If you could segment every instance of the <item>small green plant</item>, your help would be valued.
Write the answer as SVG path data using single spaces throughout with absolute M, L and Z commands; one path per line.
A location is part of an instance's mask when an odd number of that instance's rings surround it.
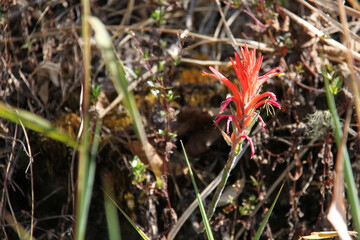
M 165 13 L 165 9 L 164 6 L 161 6 L 159 7 L 153 11 L 152 15 L 150 16 L 155 20 L 156 20 L 158 26 L 164 25 L 166 24 L 166 20 L 164 18 Z
M 91 99 L 92 101 L 96 101 L 99 96 L 101 92 L 101 85 L 92 85 L 91 90 Z
M 284 34 L 280 36 L 279 35 L 279 39 L 280 41 L 279 46 L 283 47 L 292 48 L 296 45 L 295 44 L 291 37 L 292 36 L 288 33 L 286 33 Z
M 295 64 L 295 70 L 297 75 L 299 75 L 303 73 L 304 72 L 302 63 L 299 62 L 296 66 Z
M 255 208 L 255 206 L 258 201 L 258 200 L 255 195 L 251 194 L 247 199 L 242 199 L 242 203 L 240 207 L 239 206 L 239 211 L 242 216 L 250 215 L 251 213 Z
M 170 138 L 174 138 L 178 135 L 177 134 L 173 132 L 169 132 L 165 133 L 167 132 L 163 129 L 159 129 L 157 133 L 159 135 L 163 137 L 167 134 Z
M 321 74 L 330 82 L 329 88 L 332 94 L 335 95 L 337 94 L 339 89 L 342 87 L 342 83 L 339 71 L 335 71 L 332 65 L 330 64 L 326 65 L 327 71 Z
M 262 185 L 261 184 L 259 181 L 258 182 L 254 176 L 250 176 L 251 181 L 254 187 L 255 186 L 257 188 L 258 188 Z
M 134 156 L 133 160 L 130 163 L 132 170 L 133 175 L 134 173 L 134 181 L 136 181 L 138 183 L 144 182 L 145 178 L 146 165 L 142 163 L 139 157 L 138 156 Z

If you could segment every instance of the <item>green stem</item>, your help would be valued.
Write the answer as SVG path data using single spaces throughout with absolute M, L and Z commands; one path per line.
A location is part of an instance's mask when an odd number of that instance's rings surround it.
M 78 176 L 77 194 L 76 205 L 75 228 L 75 233 L 74 239 L 79 240 L 85 239 L 86 227 L 88 212 L 85 208 L 85 204 L 86 187 L 88 178 L 89 170 L 89 124 L 90 120 L 88 112 L 89 107 L 90 103 L 89 99 L 90 95 L 90 60 L 91 56 L 90 47 L 90 33 L 89 26 L 87 20 L 90 14 L 90 5 L 88 0 L 81 0 L 81 8 L 83 12 L 82 17 L 82 37 L 84 41 L 83 54 L 83 81 L 82 92 L 83 90 L 82 99 L 82 118 L 83 116 L 81 144 L 79 153 Z
M 231 171 L 236 165 L 238 163 L 237 158 L 242 154 L 242 150 L 241 143 L 240 144 L 239 151 L 236 151 L 232 150 L 229 156 L 226 164 L 223 170 L 221 181 L 217 187 L 217 188 L 211 202 L 209 210 L 207 214 L 207 217 L 209 221 L 212 217 L 215 211 L 222 194 L 223 191 L 225 187 Z M 203 232 L 205 226 L 201 226 L 199 232 Z
M 235 151 L 231 151 L 230 155 L 224 168 L 224 173 L 223 173 L 221 181 L 216 190 L 211 202 L 209 211 L 207 215 L 208 219 L 210 220 L 212 217 L 214 213 L 221 196 L 222 193 L 226 185 L 228 179 L 230 175 L 231 170 L 234 168 L 234 164 L 233 164 L 236 157 Z
M 345 181 L 347 188 L 346 187 L 349 202 L 351 207 L 352 216 L 356 231 L 357 231 L 359 237 L 360 231 L 360 208 L 357 190 L 355 183 L 350 160 L 348 152 L 345 146 L 343 150 L 344 164 L 344 171 Z M 323 73 L 325 86 L 328 105 L 334 122 L 335 128 L 335 136 L 338 149 L 341 147 L 341 140 L 343 137 L 340 121 L 338 116 L 334 99 L 329 87 L 329 81 L 326 75 L 326 67 L 323 66 Z

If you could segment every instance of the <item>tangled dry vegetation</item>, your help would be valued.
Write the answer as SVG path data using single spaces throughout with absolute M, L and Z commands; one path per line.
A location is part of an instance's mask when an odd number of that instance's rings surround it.
M 215 117 L 228 92 L 224 85 L 214 79 L 202 76 L 201 72 L 212 65 L 230 79 L 237 79 L 228 58 L 234 54 L 234 45 L 255 48 L 264 55 L 261 74 L 279 66 L 284 75 L 268 80 L 263 90 L 274 92 L 282 108 L 263 110 L 261 114 L 266 124 L 266 131 L 258 131 L 259 127 L 255 127 L 250 135 L 255 145 L 255 156 L 251 160 L 249 150 L 242 156 L 241 163 L 232 172 L 228 185 L 234 184 L 232 200 L 217 208 L 212 226 L 216 239 L 251 239 L 272 202 L 282 182 L 284 187 L 263 235 L 263 239 L 295 239 L 314 231 L 333 230 L 326 217 L 331 202 L 337 149 L 325 95 L 323 75 L 325 66 L 341 119 L 345 120 L 347 113 L 352 111 L 346 140 L 355 180 L 359 189 L 360 177 L 358 113 L 354 107 L 359 90 L 359 55 L 360 10 L 356 2 L 345 5 L 348 26 L 340 21 L 340 11 L 336 1 L 327 0 L 311 1 L 299 0 L 295 1 L 265 0 L 260 1 L 152 0 L 107 1 L 93 0 L 91 4 L 91 13 L 103 22 L 111 34 L 114 47 L 125 68 L 126 75 L 134 94 L 146 131 L 153 157 L 150 161 L 164 170 L 164 187 L 158 190 L 153 172 L 141 164 L 149 163 L 136 136 L 129 117 L 121 102 L 94 41 L 91 38 L 91 90 L 90 125 L 94 131 L 96 119 L 102 119 L 99 148 L 96 160 L 96 173 L 88 222 L 86 239 L 108 239 L 108 230 L 104 208 L 104 189 L 112 189 L 114 200 L 148 236 L 154 239 L 204 239 L 206 235 L 196 232 L 202 220 L 198 210 L 186 211 L 195 198 L 194 192 L 180 145 L 182 139 L 192 165 L 201 192 L 210 185 L 223 168 L 230 149 L 224 140 L 219 129 L 213 125 Z M 81 34 L 81 5 L 79 1 L 68 0 L 52 1 L 0 1 L 1 48 L 1 101 L 14 107 L 27 110 L 50 121 L 76 139 L 81 125 L 80 108 L 83 73 L 83 40 Z M 74 149 L 4 119 L 0 119 L 1 239 L 17 239 L 15 223 L 29 231 L 38 239 L 69 239 L 73 236 L 75 196 L 77 180 L 77 154 Z M 119 215 L 123 239 L 140 239 L 139 235 L 123 216 Z M 349 229 L 353 229 L 349 205 L 345 203 Z M 187 213 L 183 227 L 178 221 Z M 347 56 L 353 57 L 350 66 Z M 206 198 L 205 207 L 212 199 Z

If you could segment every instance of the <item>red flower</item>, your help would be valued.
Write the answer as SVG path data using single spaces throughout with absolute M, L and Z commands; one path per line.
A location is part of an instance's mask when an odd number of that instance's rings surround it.
M 253 158 L 254 150 L 253 144 L 248 135 L 257 118 L 259 118 L 264 129 L 264 123 L 260 115 L 256 111 L 261 105 L 268 104 L 281 108 L 280 104 L 277 101 L 275 94 L 271 92 L 265 92 L 260 94 L 261 87 L 269 78 L 280 75 L 282 73 L 278 71 L 278 67 L 273 69 L 264 75 L 262 76 L 258 76 L 263 58 L 261 53 L 256 61 L 256 49 L 249 51 L 245 43 L 245 49 L 241 48 L 242 62 L 235 51 L 235 62 L 230 58 L 238 79 L 239 81 L 239 88 L 231 82 L 229 80 L 213 67 L 209 67 L 212 73 L 203 72 L 203 76 L 211 76 L 220 80 L 230 89 L 232 96 L 228 97 L 222 104 L 219 114 L 216 118 L 215 124 L 218 124 L 222 119 L 227 118 L 227 134 L 229 134 L 229 128 L 230 122 L 233 122 L 236 128 L 232 132 L 231 139 L 233 143 L 233 149 L 237 146 L 241 139 L 246 138 L 250 143 Z M 233 101 L 236 105 L 236 113 L 226 114 L 222 114 L 227 108 L 227 106 Z

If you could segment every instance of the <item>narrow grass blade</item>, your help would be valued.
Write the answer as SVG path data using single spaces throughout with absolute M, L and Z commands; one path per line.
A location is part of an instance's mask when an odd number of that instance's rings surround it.
M 114 185 L 113 181 L 113 177 L 111 173 L 109 172 L 103 172 L 102 175 L 102 185 L 104 189 L 104 199 L 105 213 L 108 227 L 107 227 L 109 235 L 109 239 L 112 240 L 122 240 L 121 236 L 120 225 L 117 210 L 114 204 L 112 199 L 115 199 Z
M 32 113 L 25 110 L 18 109 L 4 104 L 4 103 L 0 102 L 0 117 L 4 118 L 15 123 L 20 124 L 20 122 L 27 128 L 42 134 L 50 138 L 61 142 L 69 146 L 74 148 L 78 148 L 77 142 L 73 138 L 68 135 L 61 129 L 54 126 L 47 120 Z
M 95 131 L 90 156 L 89 166 L 87 172 L 87 178 L 84 193 L 85 196 L 83 202 L 83 210 L 84 208 L 83 214 L 83 218 L 85 222 L 87 222 L 87 218 L 90 206 L 93 188 L 94 181 L 95 177 L 96 163 L 96 157 L 99 143 L 101 126 L 101 120 L 99 119 L 97 120 Z
M 124 216 L 130 223 L 143 239 L 147 240 L 151 240 L 150 239 L 141 228 L 136 225 L 132 220 L 117 204 L 113 199 L 108 192 L 104 191 L 104 194 L 108 197 L 106 198 L 112 202 L 112 205 L 116 206 Z
M 75 214 L 75 223 L 74 240 L 85 240 L 86 228 L 89 210 L 86 206 L 86 200 L 85 200 L 89 170 L 90 132 L 90 127 L 89 129 L 90 121 L 89 111 L 90 101 L 90 65 L 91 61 L 90 34 L 90 28 L 87 20 L 91 13 L 90 10 L 90 0 L 81 0 L 81 4 L 82 18 L 81 16 L 83 47 L 83 54 L 82 58 L 83 62 L 83 74 L 80 107 L 81 105 L 82 123 L 81 122 L 82 127 L 79 133 L 81 137 L 80 140 L 79 159 L 78 163 L 77 190 Z
M 283 183 L 273 202 L 265 217 L 261 223 L 253 239 L 254 240 L 259 240 L 268 221 L 275 205 L 281 192 L 284 185 L 284 183 Z
M 346 115 L 344 126 L 344 131 L 340 149 L 337 153 L 336 160 L 335 171 L 336 173 L 333 182 L 332 198 L 330 206 L 327 214 L 327 218 L 334 228 L 338 234 L 341 240 L 352 240 L 348 232 L 347 222 L 345 218 L 346 214 L 345 208 L 344 191 L 344 172 L 343 168 L 344 164 L 343 154 L 342 150 L 343 150 L 347 140 L 348 130 L 351 119 L 352 111 L 349 105 Z
M 190 163 L 187 156 L 186 151 L 182 142 L 181 140 L 181 143 L 183 151 L 187 165 L 189 169 L 189 173 L 191 177 L 194 188 L 198 202 L 200 210 L 204 224 L 208 239 L 212 240 L 214 239 L 209 222 L 208 218 L 207 217 L 205 209 L 203 205 L 199 191 L 192 171 Z
M 115 52 L 114 48 L 112 44 L 111 38 L 105 26 L 99 19 L 95 17 L 91 17 L 89 21 L 95 32 L 95 38 L 98 48 L 101 50 L 103 58 L 109 72 L 112 76 L 113 83 L 118 93 L 124 95 L 123 101 L 122 101 L 127 110 L 128 110 L 134 126 L 135 131 L 141 143 L 152 170 L 156 177 L 159 188 L 162 186 L 162 173 L 159 166 L 153 161 L 152 162 L 153 156 L 148 148 L 149 144 L 146 135 L 146 133 L 143 124 L 141 120 L 141 116 L 138 110 L 134 96 L 128 89 L 128 82 L 126 78 L 124 68 L 121 62 L 118 58 Z
M 353 174 L 349 155 L 346 146 L 342 149 L 344 160 L 344 174 L 346 186 L 347 196 L 350 204 L 352 216 L 356 231 L 359 233 L 360 231 L 360 205 L 358 196 L 358 192 L 356 187 Z M 330 90 L 329 83 L 329 79 L 328 79 L 325 66 L 322 67 L 323 74 L 328 105 L 330 111 L 333 118 L 335 135 L 337 146 L 339 149 L 341 146 L 341 141 L 343 137 L 343 134 L 339 117 L 337 113 L 335 102 L 333 95 Z

